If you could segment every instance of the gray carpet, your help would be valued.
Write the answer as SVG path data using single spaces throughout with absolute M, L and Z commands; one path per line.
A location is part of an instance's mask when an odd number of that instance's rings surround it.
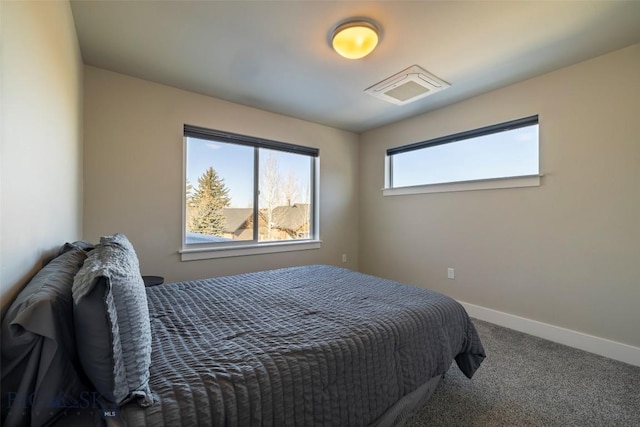
M 474 319 L 474 323 L 480 335 L 487 354 L 485 361 L 472 379 L 467 379 L 454 364 L 440 383 L 431 399 L 406 422 L 405 427 L 432 426 L 640 426 L 640 367 L 633 366 Z

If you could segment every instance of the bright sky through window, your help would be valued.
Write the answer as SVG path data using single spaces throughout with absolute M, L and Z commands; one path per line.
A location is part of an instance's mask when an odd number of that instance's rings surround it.
M 528 126 L 440 144 L 391 155 L 392 188 L 453 182 L 535 175 L 539 174 L 538 123 Z
M 187 154 L 187 178 L 192 186 L 196 186 L 199 178 L 209 167 L 213 167 L 219 175 L 223 177 L 226 185 L 230 191 L 231 203 L 230 207 L 239 208 L 251 207 L 253 203 L 253 173 L 254 151 L 253 147 L 242 145 L 200 140 L 195 139 L 188 147 Z M 310 174 L 309 161 L 301 161 L 300 156 L 295 154 L 270 150 L 270 154 L 275 158 L 280 172 L 286 176 L 290 173 L 299 183 L 308 181 Z

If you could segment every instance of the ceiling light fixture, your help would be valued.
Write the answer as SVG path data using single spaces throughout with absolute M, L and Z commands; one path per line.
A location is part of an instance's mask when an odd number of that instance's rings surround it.
M 366 56 L 374 50 L 378 43 L 379 39 L 379 29 L 374 23 L 368 20 L 357 19 L 348 21 L 341 24 L 334 29 L 331 35 L 331 44 L 334 50 L 343 57 L 350 59 L 358 59 Z

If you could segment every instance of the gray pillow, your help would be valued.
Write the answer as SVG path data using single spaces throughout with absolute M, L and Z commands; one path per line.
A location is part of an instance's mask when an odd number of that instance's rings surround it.
M 88 382 L 79 366 L 73 322 L 73 304 L 71 291 L 74 277 L 87 257 L 85 252 L 78 248 L 70 248 L 42 268 L 20 292 L 7 311 L 2 322 L 1 346 L 2 352 L 1 374 L 2 402 L 2 426 L 29 425 L 45 425 L 55 419 L 66 409 L 77 410 L 78 406 L 72 402 L 78 402 L 91 391 Z
M 80 249 L 86 252 L 88 252 L 94 249 L 94 245 L 92 243 L 85 241 L 76 241 L 72 243 L 66 242 L 60 249 L 58 253 L 58 256 L 70 250 L 75 248 Z
M 111 404 L 121 405 L 135 398 L 142 407 L 154 403 L 148 385 L 151 357 L 151 334 L 146 292 L 139 268 L 138 258 L 132 245 L 124 234 L 102 237 L 76 276 L 73 283 L 74 319 L 79 358 L 87 375 L 104 400 Z

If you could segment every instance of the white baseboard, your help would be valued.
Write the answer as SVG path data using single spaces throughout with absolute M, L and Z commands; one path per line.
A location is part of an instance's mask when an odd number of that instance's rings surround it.
M 459 301 L 471 317 L 555 342 L 620 361 L 636 366 L 640 366 L 640 348 L 552 325 L 514 315 Z

